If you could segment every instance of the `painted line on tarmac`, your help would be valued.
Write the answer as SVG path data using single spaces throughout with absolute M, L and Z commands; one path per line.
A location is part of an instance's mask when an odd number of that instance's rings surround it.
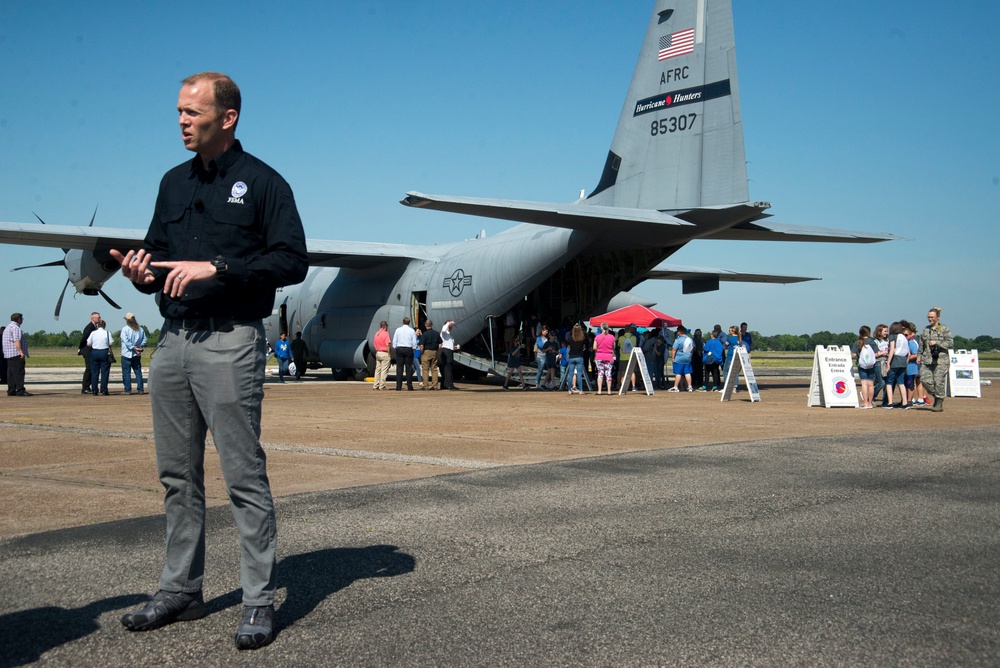
M 349 458 L 436 466 L 472 470 L 488 469 L 506 466 L 495 462 L 439 457 L 432 457 L 325 447 L 261 442 L 262 446 L 267 450 L 304 453 Z M 153 440 L 153 433 L 129 432 L 99 429 L 76 428 L 0 421 L 0 428 L 11 428 L 106 437 L 145 440 Z M 206 442 L 214 447 L 214 441 L 209 437 Z
M 418 464 L 465 469 L 488 469 L 502 467 L 507 465 L 493 462 L 439 457 L 430 457 L 381 452 L 349 450 L 345 449 L 266 443 L 262 443 L 265 449 L 361 459 Z
M 153 433 L 145 433 L 129 432 L 101 429 L 95 429 L 77 428 L 48 425 L 44 425 L 16 422 L 0 421 L 0 428 L 13 428 L 27 430 L 86 435 L 90 435 L 145 440 L 153 440 Z

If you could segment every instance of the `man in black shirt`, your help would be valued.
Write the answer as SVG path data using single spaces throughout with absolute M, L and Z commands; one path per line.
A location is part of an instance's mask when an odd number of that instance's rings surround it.
M 309 353 L 307 344 L 302 338 L 302 332 L 296 332 L 295 338 L 290 344 L 295 366 L 295 379 L 300 380 L 301 376 L 305 374 L 306 366 L 305 358 Z
M 82 394 L 91 394 L 91 349 L 87 342 L 91 333 L 97 329 L 97 324 L 101 319 L 100 312 L 92 312 L 90 321 L 83 331 L 79 346 L 78 354 L 84 358 L 85 366 L 82 382 Z
M 433 329 L 433 323 L 428 319 L 425 323 L 425 328 L 419 340 L 420 352 L 420 360 L 424 389 L 438 390 L 438 351 L 441 341 L 440 333 Z
M 179 122 L 184 146 L 198 156 L 168 171 L 161 181 L 153 217 L 141 251 L 111 254 L 122 264 L 122 272 L 142 293 L 160 293 L 159 311 L 165 319 L 157 352 L 151 363 L 151 400 L 159 477 L 165 488 L 166 557 L 158 591 L 143 609 L 124 615 L 121 622 L 130 630 L 145 630 L 205 616 L 202 589 L 205 554 L 204 454 L 206 431 L 212 431 L 241 541 L 241 580 L 244 610 L 235 638 L 238 649 L 257 649 L 273 640 L 276 524 L 264 453 L 259 441 L 266 344 L 261 318 L 270 316 L 277 288 L 303 281 L 308 267 L 303 230 L 290 187 L 278 173 L 243 150 L 235 135 L 241 104 L 239 88 L 225 75 L 209 72 L 185 78 L 178 99 Z

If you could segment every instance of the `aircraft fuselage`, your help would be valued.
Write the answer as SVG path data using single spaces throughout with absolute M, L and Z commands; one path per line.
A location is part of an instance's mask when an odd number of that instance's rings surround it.
M 542 315 L 559 322 L 566 316 L 578 319 L 606 305 L 616 295 L 639 282 L 646 271 L 676 249 L 647 249 L 604 251 L 593 248 L 594 237 L 583 232 L 524 223 L 491 237 L 473 239 L 440 247 L 439 260 L 395 260 L 371 269 L 312 267 L 303 283 L 278 290 L 272 316 L 264 323 L 269 340 L 275 340 L 281 331 L 301 332 L 310 352 L 309 360 L 333 368 L 361 369 L 368 365 L 371 354 L 370 343 L 382 320 L 389 322 L 390 332 L 400 325 L 404 316 L 412 320 L 429 318 L 439 327 L 448 320 L 455 320 L 454 336 L 461 345 L 472 339 L 488 326 L 490 317 L 500 318 L 535 290 L 552 281 L 551 289 L 545 291 Z

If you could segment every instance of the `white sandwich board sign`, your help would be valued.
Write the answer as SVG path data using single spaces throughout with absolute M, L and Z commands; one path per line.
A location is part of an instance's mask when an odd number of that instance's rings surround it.
M 641 373 L 647 396 L 654 394 L 652 381 L 649 374 L 649 370 L 645 360 L 644 354 L 640 348 L 634 347 L 624 374 L 620 381 L 619 395 L 624 395 L 630 388 L 632 375 L 636 370 L 636 365 Z
M 848 346 L 824 346 L 816 345 L 809 392 L 808 406 L 837 407 L 859 407 L 859 402 L 850 349 Z
M 751 402 L 761 401 L 757 383 L 748 352 L 743 345 L 738 345 L 735 350 L 736 356 L 731 363 L 724 382 L 722 395 L 720 401 L 729 401 L 735 391 L 740 374 L 743 374 L 745 383 L 750 395 Z
M 981 391 L 979 361 L 978 350 L 961 350 L 948 350 L 950 363 L 948 383 L 950 397 L 964 396 L 981 398 Z

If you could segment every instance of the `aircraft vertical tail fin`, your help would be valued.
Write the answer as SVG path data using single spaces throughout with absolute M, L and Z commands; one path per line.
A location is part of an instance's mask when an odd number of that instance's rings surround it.
M 749 199 L 737 77 L 731 0 L 657 0 L 600 182 L 586 200 L 590 204 L 641 209 L 676 210 L 745 202 Z

